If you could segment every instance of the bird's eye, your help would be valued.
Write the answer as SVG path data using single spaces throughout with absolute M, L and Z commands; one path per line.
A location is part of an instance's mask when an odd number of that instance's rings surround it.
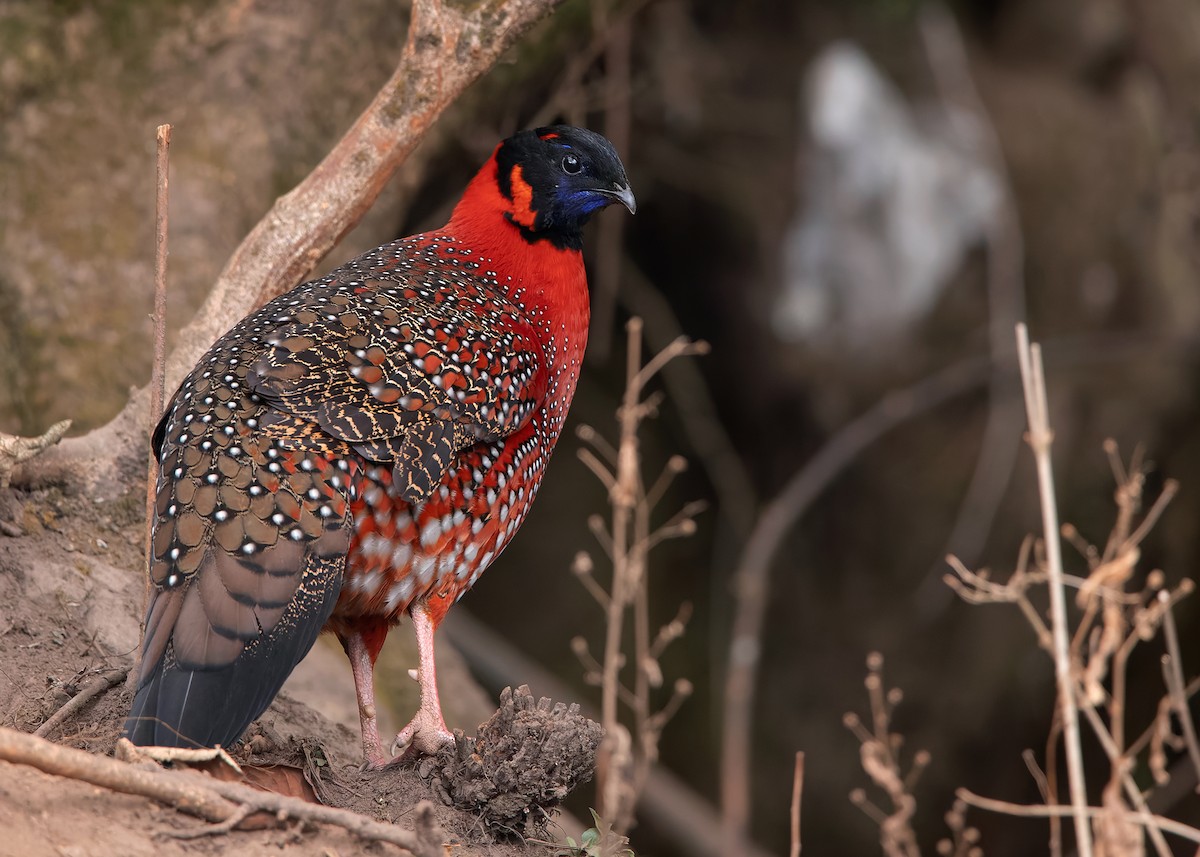
M 572 154 L 568 154 L 564 156 L 561 164 L 563 171 L 569 174 L 578 174 L 582 168 L 582 164 L 578 157 Z

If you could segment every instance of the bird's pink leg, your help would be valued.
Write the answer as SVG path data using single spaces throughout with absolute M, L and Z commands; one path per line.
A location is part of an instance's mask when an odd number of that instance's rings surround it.
M 374 658 L 362 633 L 355 629 L 338 635 L 350 661 L 355 684 L 359 712 L 365 769 L 376 769 L 384 767 L 390 760 L 383 753 L 378 730 L 377 713 L 373 683 Z
M 413 603 L 409 610 L 417 643 L 419 660 L 418 675 L 420 686 L 420 706 L 413 718 L 399 733 L 392 747 L 393 752 L 398 753 L 397 759 L 401 758 L 435 754 L 446 744 L 453 743 L 454 738 L 445 725 L 437 689 L 434 653 L 434 639 L 435 627 L 424 600 Z

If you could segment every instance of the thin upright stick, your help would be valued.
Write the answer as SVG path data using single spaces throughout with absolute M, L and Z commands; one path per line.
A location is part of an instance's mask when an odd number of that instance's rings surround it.
M 632 594 L 629 588 L 632 584 L 629 552 L 631 516 L 635 505 L 639 479 L 637 448 L 638 406 L 641 389 L 637 382 L 641 359 L 641 320 L 635 317 L 627 322 L 627 347 L 626 386 L 619 414 L 620 432 L 615 485 L 610 497 L 613 513 L 611 537 L 613 572 L 612 593 L 608 604 L 602 678 L 602 706 L 601 723 L 605 729 L 606 739 L 598 755 L 596 776 L 599 814 L 614 824 L 618 824 L 621 807 L 617 789 L 614 752 L 616 746 L 617 706 L 620 688 L 621 651 L 624 615 Z
M 800 815 L 805 757 L 803 751 L 797 751 L 795 760 L 791 806 L 791 836 L 790 857 L 800 857 L 801 849 L 801 828 Z
M 1079 854 L 1083 857 L 1092 857 L 1093 852 L 1076 701 L 1068 647 L 1069 631 L 1067 621 L 1059 523 L 1055 496 L 1050 452 L 1053 436 L 1050 426 L 1040 346 L 1030 344 L 1026 325 L 1019 323 L 1016 327 L 1019 361 L 1025 398 L 1029 429 L 1027 440 L 1035 456 L 1042 513 L 1051 615 L 1053 650 L 1067 764 L 1069 785 Z
M 166 313 L 166 278 L 168 249 L 169 149 L 172 126 L 164 123 L 156 128 L 156 204 L 154 307 L 154 351 L 150 387 L 150 410 L 147 438 L 152 436 L 164 406 L 166 349 L 165 341 Z M 151 537 L 155 508 L 158 461 L 151 444 L 148 454 L 145 545 L 148 565 L 153 562 Z M 150 576 L 146 575 L 142 614 L 144 617 L 150 594 Z M 136 675 L 137 668 L 130 675 Z
M 1190 711 L 1186 689 L 1186 684 L 1183 679 L 1181 654 L 1176 626 L 1168 592 L 1163 591 L 1159 593 L 1159 601 L 1165 605 L 1163 613 L 1163 627 L 1168 649 L 1167 682 L 1170 695 L 1178 717 L 1188 753 L 1198 778 L 1200 778 L 1200 745 Z

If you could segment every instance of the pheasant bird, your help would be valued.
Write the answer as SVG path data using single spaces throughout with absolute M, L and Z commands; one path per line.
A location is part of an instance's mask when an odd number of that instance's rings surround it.
M 384 245 L 267 303 L 217 341 L 181 385 L 152 438 L 160 463 L 150 576 L 152 584 L 136 697 L 123 732 L 137 745 L 194 746 L 231 745 L 264 710 L 324 628 L 336 633 L 348 655 L 356 685 L 366 766 L 387 765 L 376 722 L 372 668 L 388 632 L 406 613 L 412 620 L 419 651 L 420 707 L 391 748 L 410 754 L 431 753 L 452 739 L 441 715 L 434 665 L 434 632 L 450 607 L 500 554 L 529 512 L 574 395 L 590 316 L 580 230 L 591 215 L 613 202 L 636 210 L 623 165 L 608 140 L 588 130 L 557 126 L 524 131 L 502 142 L 469 185 L 445 227 Z

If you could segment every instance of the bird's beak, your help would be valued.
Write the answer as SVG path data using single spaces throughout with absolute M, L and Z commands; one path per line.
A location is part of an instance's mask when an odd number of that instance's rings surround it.
M 636 214 L 636 200 L 629 186 L 614 182 L 612 189 L 600 189 L 599 193 L 612 198 L 621 203 L 628 209 L 631 214 Z

